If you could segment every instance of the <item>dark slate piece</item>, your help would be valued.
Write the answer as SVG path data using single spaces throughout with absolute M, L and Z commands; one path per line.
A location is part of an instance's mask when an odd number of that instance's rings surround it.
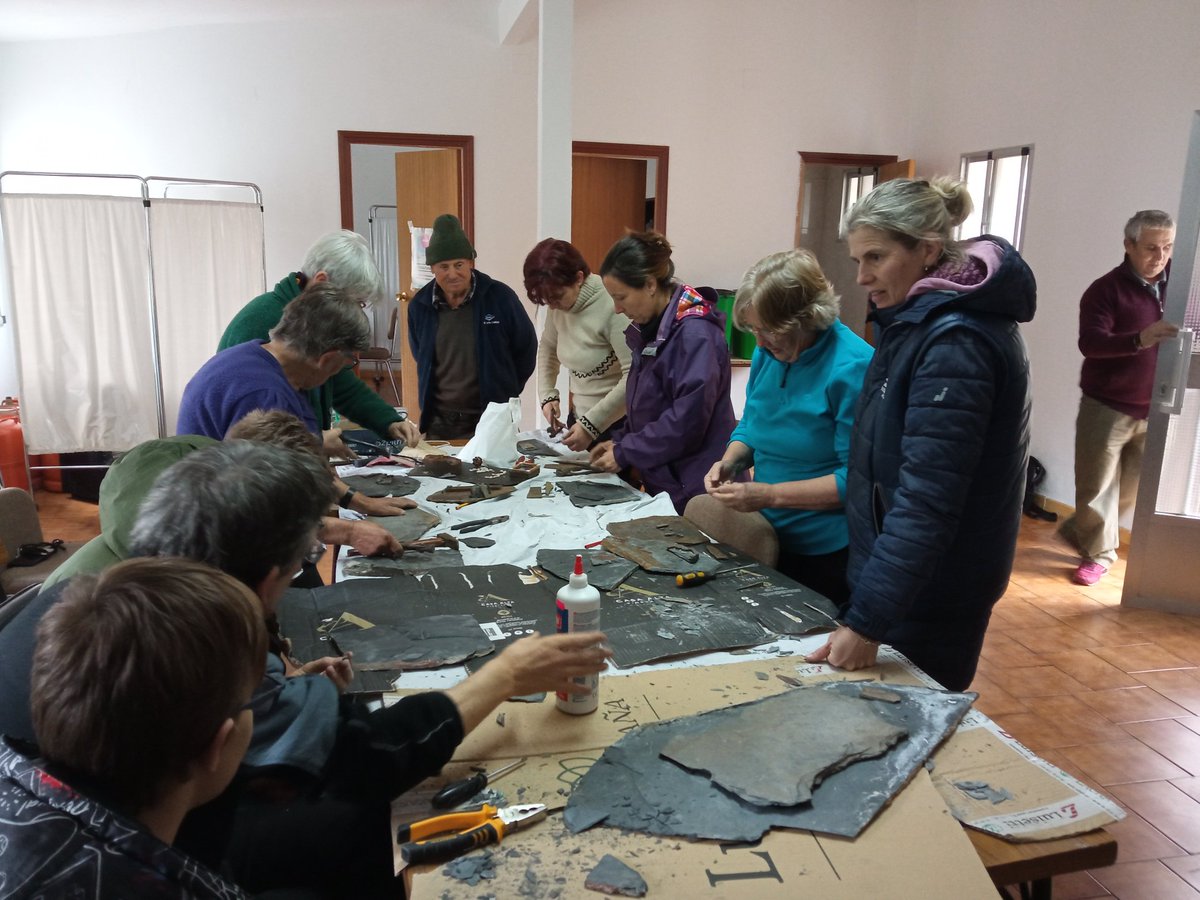
M 739 613 L 731 613 L 707 604 L 653 602 L 660 608 L 658 616 L 628 625 L 615 627 L 605 626 L 605 632 L 613 652 L 613 663 L 623 668 L 698 652 L 758 645 L 771 637 L 760 625 Z
M 585 888 L 605 894 L 633 897 L 644 897 L 647 891 L 647 884 L 638 872 L 610 854 L 605 854 L 593 869 L 586 875 Z
M 585 480 L 581 481 L 559 481 L 558 488 L 568 495 L 573 505 L 578 508 L 629 502 L 639 499 L 642 495 L 627 485 Z
M 385 558 L 351 558 L 344 563 L 343 570 L 346 575 L 358 577 L 395 577 L 431 569 L 464 566 L 461 551 L 444 548 L 440 548 L 432 551 L 422 552 L 408 552 L 403 557 L 395 559 Z
M 368 475 L 349 475 L 342 479 L 351 489 L 370 497 L 403 497 L 414 493 L 419 486 L 419 480 L 405 475 L 381 472 Z
M 813 793 L 812 802 L 791 807 L 765 807 L 751 804 L 715 786 L 706 776 L 690 772 L 659 756 L 670 740 L 707 730 L 716 721 L 740 713 L 733 707 L 637 728 L 610 747 L 574 787 L 565 814 L 565 823 L 574 833 L 598 823 L 653 834 L 735 841 L 755 841 L 772 826 L 804 829 L 847 837 L 857 836 L 960 721 L 976 695 L 938 691 L 925 688 L 891 685 L 890 689 L 903 697 L 901 704 L 870 703 L 882 718 L 907 729 L 910 737 L 881 758 L 861 761 L 825 778 Z M 860 683 L 844 682 L 800 688 L 857 697 L 863 688 Z M 780 744 L 772 728 L 761 733 L 744 735 L 746 742 L 766 741 L 782 752 L 804 750 Z M 808 722 L 809 728 L 837 729 L 836 719 Z
M 478 854 L 471 854 L 460 858 L 443 868 L 443 875 L 463 882 L 471 886 L 478 885 L 481 879 L 493 879 L 496 875 L 495 865 L 493 860 L 494 852 L 490 848 Z
M 425 669 L 460 663 L 467 659 L 492 653 L 493 645 L 474 617 L 465 615 L 438 615 L 418 618 L 395 624 L 375 624 L 370 628 L 349 627 L 337 630 L 334 636 L 340 649 L 354 653 L 355 668 L 367 670 Z
M 537 556 L 537 565 L 550 574 L 566 582 L 574 569 L 576 555 L 582 555 L 585 573 L 591 585 L 602 591 L 610 591 L 622 582 L 639 567 L 635 563 L 599 548 L 577 550 L 561 550 L 547 549 L 539 550 Z
M 881 756 L 908 734 L 905 727 L 886 721 L 869 702 L 824 691 L 799 689 L 735 708 L 738 712 L 721 718 L 705 731 L 674 738 L 663 747 L 662 755 L 689 769 L 707 774 L 714 783 L 756 805 L 791 806 L 810 801 L 813 786 L 825 776 L 861 760 Z M 746 741 L 746 735 L 771 733 L 771 741 Z M 812 724 L 816 722 L 837 722 L 836 727 Z M 760 672 L 763 681 L 770 677 Z
M 367 516 L 367 521 L 374 523 L 384 528 L 402 543 L 414 541 L 420 538 L 435 526 L 441 522 L 441 516 L 418 507 L 406 511 L 404 515 L 380 517 Z

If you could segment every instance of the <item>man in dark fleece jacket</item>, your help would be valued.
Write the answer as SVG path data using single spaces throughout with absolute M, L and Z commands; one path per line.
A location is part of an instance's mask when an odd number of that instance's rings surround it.
M 1080 308 L 1079 348 L 1084 357 L 1080 382 L 1082 394 L 1076 425 L 1075 469 L 1076 495 L 1075 513 L 1060 527 L 1060 533 L 1079 549 L 1082 561 L 1072 574 L 1073 582 L 1090 587 L 1102 578 L 1117 558 L 1120 519 L 1133 508 L 1137 493 L 1146 434 L 1149 405 L 1159 343 L 1178 334 L 1178 327 L 1161 319 L 1176 226 L 1170 216 L 1161 210 L 1143 210 L 1135 214 L 1125 226 L 1125 258 L 1121 264 L 1094 282 L 1083 295 Z

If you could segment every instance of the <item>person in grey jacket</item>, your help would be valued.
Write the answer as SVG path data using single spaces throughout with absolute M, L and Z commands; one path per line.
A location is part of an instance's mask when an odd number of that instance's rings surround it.
M 1019 527 L 1028 456 L 1030 406 L 1029 363 L 1018 323 L 1032 320 L 1037 300 L 1033 273 L 1006 240 L 988 235 L 959 244 L 950 233 L 972 210 L 965 184 L 946 177 L 929 181 L 901 179 L 885 182 L 857 203 L 846 216 L 842 226 L 880 334 L 857 406 L 847 481 L 850 598 L 841 611 L 840 626 L 810 659 L 853 670 L 874 664 L 879 643 L 890 643 L 948 689 L 965 690 L 973 678 L 991 610 L 1008 585 Z

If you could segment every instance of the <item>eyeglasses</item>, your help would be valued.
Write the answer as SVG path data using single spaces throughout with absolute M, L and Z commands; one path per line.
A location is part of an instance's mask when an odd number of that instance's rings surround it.
M 303 562 L 309 564 L 315 564 L 322 558 L 328 546 L 319 540 L 314 540 L 313 544 L 302 558 Z
M 351 367 L 352 366 L 357 366 L 360 361 L 359 352 L 355 351 L 353 352 L 341 350 L 340 352 Z

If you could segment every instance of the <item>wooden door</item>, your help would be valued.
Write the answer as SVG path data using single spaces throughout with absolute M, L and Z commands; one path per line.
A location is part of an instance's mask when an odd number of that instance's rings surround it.
M 450 212 L 463 220 L 462 155 L 458 148 L 401 152 L 395 153 L 397 219 L 398 223 L 399 302 L 401 307 L 399 316 L 401 372 L 401 402 L 414 422 L 419 420 L 420 412 L 416 361 L 409 350 L 407 303 L 415 293 L 412 287 L 413 262 L 409 222 L 418 227 L 431 227 L 438 215 Z M 470 238 L 469 224 L 464 224 Z
M 876 184 L 899 178 L 911 179 L 915 177 L 915 160 L 908 159 L 880 165 L 877 170 Z
M 644 159 L 602 157 L 575 154 L 573 158 L 572 230 L 571 241 L 581 253 L 593 271 L 597 270 L 611 246 L 626 233 L 626 229 L 643 231 L 646 223 L 647 163 Z

